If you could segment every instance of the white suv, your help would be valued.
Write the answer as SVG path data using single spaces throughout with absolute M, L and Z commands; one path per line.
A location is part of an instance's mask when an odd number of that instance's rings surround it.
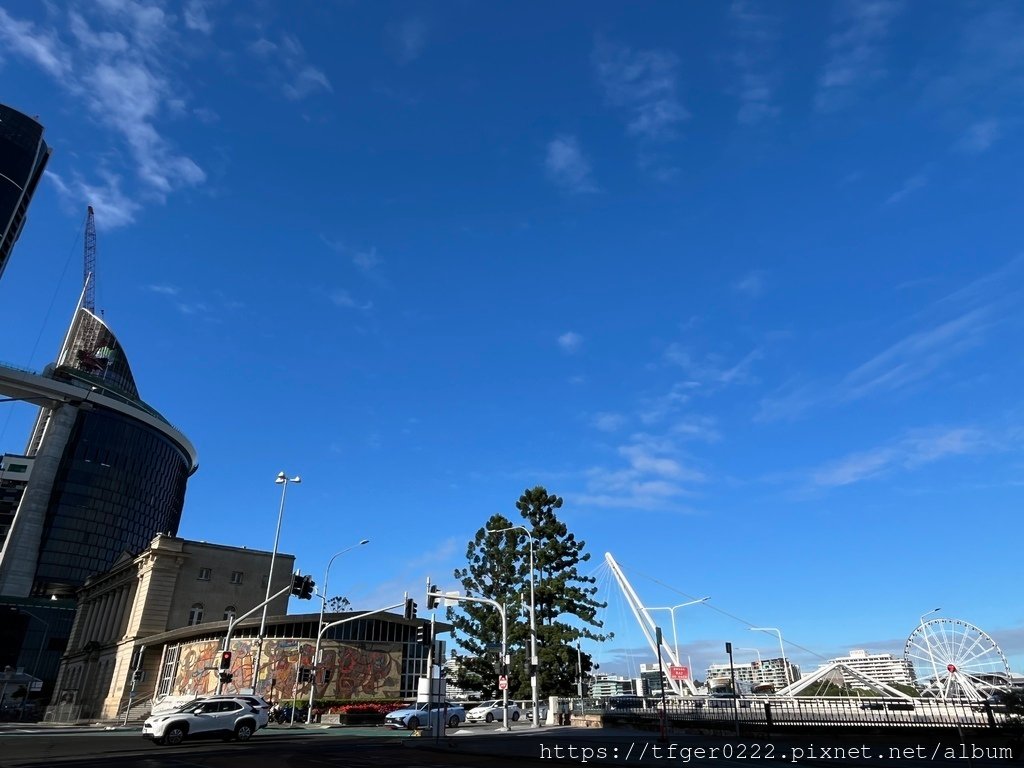
M 144 722 L 142 734 L 144 738 L 152 739 L 155 744 L 178 745 L 187 737 L 219 736 L 226 739 L 236 739 L 241 742 L 247 741 L 258 729 L 257 713 L 244 697 L 236 698 L 217 698 L 196 700 L 168 713 L 152 716 Z
M 211 695 L 199 697 L 196 702 L 202 701 L 219 700 L 234 700 L 246 703 L 253 709 L 256 715 L 257 723 L 257 728 L 261 729 L 269 726 L 269 713 L 272 705 L 265 699 L 261 696 L 242 694 L 225 694 L 223 695 Z

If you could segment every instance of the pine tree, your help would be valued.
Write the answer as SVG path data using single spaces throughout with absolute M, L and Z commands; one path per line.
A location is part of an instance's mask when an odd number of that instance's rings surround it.
M 531 692 L 529 668 L 530 654 L 529 607 L 530 603 L 529 538 L 519 526 L 524 526 L 534 539 L 534 585 L 539 666 L 539 688 L 543 695 L 575 695 L 579 661 L 585 677 L 592 667 L 591 657 L 576 650 L 580 638 L 602 641 L 609 636 L 594 632 L 602 626 L 595 615 L 604 605 L 596 601 L 595 579 L 579 575 L 578 566 L 591 556 L 584 552 L 585 542 L 576 539 L 554 513 L 564 502 L 541 487 L 526 490 L 516 505 L 523 522 L 513 522 L 499 514 L 493 515 L 467 545 L 467 567 L 455 570 L 455 577 L 460 580 L 467 596 L 486 597 L 506 606 L 508 618 L 508 652 L 511 658 L 506 669 L 500 660 L 501 616 L 492 606 L 462 601 L 459 612 L 449 609 L 448 619 L 454 625 L 456 641 L 468 655 L 459 682 L 463 688 L 481 690 L 485 696 L 498 696 L 497 676 L 504 672 L 508 674 L 510 698 L 528 698 Z

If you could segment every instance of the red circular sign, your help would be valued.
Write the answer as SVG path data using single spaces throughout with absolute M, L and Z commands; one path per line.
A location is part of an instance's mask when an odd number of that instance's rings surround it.
M 947 665 L 947 670 L 951 673 L 953 673 L 957 671 L 957 669 L 955 665 L 951 663 Z

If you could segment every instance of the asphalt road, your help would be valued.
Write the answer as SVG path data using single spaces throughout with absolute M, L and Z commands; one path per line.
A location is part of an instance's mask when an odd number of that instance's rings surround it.
M 142 738 L 138 731 L 106 731 L 94 729 L 0 730 L 0 767 L 11 768 L 49 766 L 60 768 L 229 768 L 270 765 L 276 768 L 324 768 L 331 765 L 358 768 L 374 766 L 429 766 L 463 768 L 484 764 L 501 768 L 542 763 L 521 757 L 481 756 L 423 749 L 428 738 L 412 738 L 408 732 L 369 728 L 363 729 L 346 728 L 322 730 L 263 729 L 245 744 L 217 740 L 192 740 L 175 747 L 157 746 Z

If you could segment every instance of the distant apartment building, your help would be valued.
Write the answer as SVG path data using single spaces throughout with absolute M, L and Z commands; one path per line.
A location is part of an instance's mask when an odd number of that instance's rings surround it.
M 47 163 L 51 150 L 43 140 L 43 126 L 36 120 L 8 106 L 0 104 L 0 277 L 4 271 L 15 243 L 23 228 L 30 202 Z
M 915 685 L 915 677 L 912 665 L 906 659 L 887 653 L 871 654 L 861 649 L 854 649 L 845 657 L 839 657 L 829 660 L 826 665 L 841 664 L 844 683 L 852 687 L 863 687 L 862 683 L 849 670 L 861 673 L 876 681 L 889 684 Z
M 637 681 L 628 677 L 599 674 L 594 677 L 591 689 L 591 695 L 596 698 L 619 695 L 629 695 L 638 693 L 638 688 Z
M 755 689 L 759 686 L 772 686 L 773 690 L 778 691 L 801 678 L 799 666 L 779 658 L 735 664 L 731 666 L 727 663 L 717 663 L 709 665 L 706 672 L 707 685 L 711 691 L 717 688 L 731 688 L 732 673 L 734 669 L 738 689 L 748 687 Z

